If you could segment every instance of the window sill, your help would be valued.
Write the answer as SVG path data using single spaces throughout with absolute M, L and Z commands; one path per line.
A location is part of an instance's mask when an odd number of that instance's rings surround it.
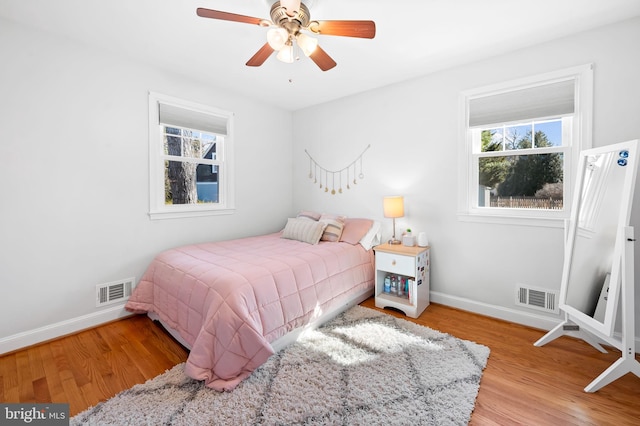
M 149 212 L 149 216 L 151 220 L 174 219 L 194 217 L 212 216 L 225 215 L 229 215 L 235 213 L 235 208 L 223 208 L 219 209 L 202 209 L 186 211 L 155 211 Z
M 557 217 L 550 217 L 546 218 L 540 217 L 511 216 L 471 213 L 464 212 L 462 213 L 458 213 L 458 220 L 462 222 L 481 223 L 508 225 L 541 227 L 558 228 L 564 228 L 565 218 Z

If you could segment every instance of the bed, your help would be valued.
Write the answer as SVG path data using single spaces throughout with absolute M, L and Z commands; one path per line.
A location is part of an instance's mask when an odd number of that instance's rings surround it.
M 274 352 L 292 341 L 294 336 L 306 327 L 316 326 L 374 294 L 374 261 L 372 247 L 379 238 L 379 227 L 376 222 L 360 219 L 357 233 L 349 231 L 349 219 L 342 218 L 342 229 L 337 233 L 331 223 L 341 223 L 322 214 L 309 219 L 300 216 L 289 219 L 283 232 L 226 241 L 189 245 L 168 250 L 158 254 L 148 267 L 125 306 L 130 312 L 147 314 L 157 319 L 190 350 L 184 372 L 192 378 L 204 381 L 207 387 L 220 391 L 230 391 L 269 358 Z M 312 235 L 308 230 L 316 224 Z

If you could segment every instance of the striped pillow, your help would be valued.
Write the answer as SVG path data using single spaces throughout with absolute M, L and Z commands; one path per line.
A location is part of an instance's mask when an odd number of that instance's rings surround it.
M 326 227 L 321 238 L 322 241 L 337 242 L 339 241 L 342 234 L 344 228 L 345 218 L 344 216 L 333 215 L 323 214 L 318 221 L 321 223 L 326 223 Z
M 322 222 L 318 222 L 307 219 L 289 218 L 281 236 L 281 238 L 290 239 L 312 244 L 317 244 L 321 237 L 326 226 L 326 224 Z

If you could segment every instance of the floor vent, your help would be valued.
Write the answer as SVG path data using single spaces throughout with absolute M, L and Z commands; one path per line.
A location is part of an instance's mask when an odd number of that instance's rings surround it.
M 559 313 L 558 302 L 558 292 L 546 289 L 527 287 L 520 285 L 516 289 L 516 304 L 543 311 L 555 313 Z
M 122 302 L 128 299 L 131 294 L 135 281 L 135 277 L 131 277 L 122 280 L 104 284 L 100 284 L 96 286 L 96 307 L 99 307 L 115 303 Z

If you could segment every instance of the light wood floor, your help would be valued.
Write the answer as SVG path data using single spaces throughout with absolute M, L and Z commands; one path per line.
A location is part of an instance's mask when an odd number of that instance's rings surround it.
M 471 425 L 640 425 L 640 378 L 629 374 L 594 393 L 585 393 L 582 389 L 620 356 L 618 351 L 602 354 L 583 342 L 565 336 L 539 348 L 532 345 L 545 332 L 439 305 L 432 303 L 416 322 L 490 347 L 491 354 L 481 382 L 480 389 L 471 421 Z M 134 385 L 152 378 L 186 359 L 187 352 L 144 316 L 136 316 L 0 357 L 0 402 L 68 402 L 73 415 Z M 375 310 L 373 298 L 362 304 Z M 385 312 L 405 318 L 402 314 L 391 311 Z

